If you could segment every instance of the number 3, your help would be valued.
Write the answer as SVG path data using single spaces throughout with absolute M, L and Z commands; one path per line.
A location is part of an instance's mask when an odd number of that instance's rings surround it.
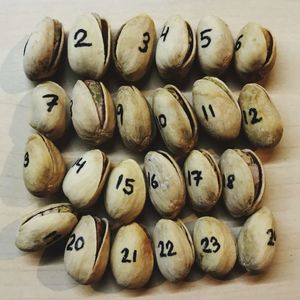
M 150 41 L 150 34 L 147 32 L 146 31 L 143 35 L 144 39 L 143 40 L 144 47 L 142 48 L 143 47 L 138 47 L 138 50 L 143 53 L 146 53 L 148 49 L 148 44 Z

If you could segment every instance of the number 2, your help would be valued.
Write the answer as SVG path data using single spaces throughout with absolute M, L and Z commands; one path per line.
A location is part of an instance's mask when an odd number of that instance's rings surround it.
M 270 235 L 270 237 L 268 241 L 267 245 L 274 246 L 275 244 L 276 239 L 276 235 L 275 231 L 271 228 L 272 229 L 268 229 L 266 233 L 268 234 L 266 235 Z
M 87 31 L 83 29 L 79 29 L 75 32 L 74 37 L 74 39 L 76 42 L 74 46 L 75 48 L 80 47 L 88 47 L 92 46 L 92 43 L 82 42 L 86 39 L 87 35 Z M 78 40 L 76 39 L 79 38 Z
M 143 35 L 144 39 L 143 40 L 144 47 L 142 48 L 143 47 L 138 47 L 138 50 L 143 53 L 146 53 L 148 49 L 148 44 L 150 41 L 150 34 L 147 32 L 146 31 Z
M 212 31 L 212 29 L 207 29 L 200 32 L 200 37 L 201 41 L 207 41 L 205 42 L 202 44 L 201 43 L 201 48 L 205 48 L 209 46 L 211 42 L 211 38 L 207 35 L 204 35 L 207 33 Z

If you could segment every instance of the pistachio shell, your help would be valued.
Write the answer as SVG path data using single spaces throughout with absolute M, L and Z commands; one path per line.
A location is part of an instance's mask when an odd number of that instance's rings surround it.
M 73 102 L 72 107 L 72 119 L 73 125 L 79 137 L 93 144 L 98 145 L 103 143 L 112 137 L 116 123 L 115 110 L 112 98 L 109 92 L 106 88 L 103 83 L 95 81 L 89 80 L 84 81 L 78 80 L 73 88 L 72 97 Z
M 118 164 L 111 172 L 108 179 L 105 196 L 105 207 L 109 216 L 114 219 L 126 224 L 132 222 L 141 212 L 144 206 L 146 195 L 146 189 L 144 177 L 141 169 L 137 162 L 131 159 L 127 159 Z
M 70 204 L 66 203 L 56 203 L 58 204 L 53 204 L 40 208 L 29 214 L 24 218 L 19 228 L 16 239 L 16 245 L 20 250 L 27 251 L 35 251 L 46 247 L 56 242 L 71 232 L 78 221 L 75 213 Z
M 238 102 L 243 113 L 243 128 L 250 142 L 261 147 L 273 147 L 277 145 L 281 139 L 283 134 L 283 127 L 281 118 L 279 113 L 275 106 L 272 102 L 266 90 L 258 84 L 248 84 L 243 87 L 239 97 Z
M 136 223 L 132 223 L 126 226 L 122 226 L 118 231 L 112 246 L 110 259 L 112 272 L 117 283 L 122 286 L 128 288 L 142 288 L 149 280 L 153 270 L 154 260 L 151 240 L 146 230 L 140 225 Z
M 151 151 L 146 154 L 144 162 L 145 174 L 147 178 L 147 182 L 150 199 L 155 208 L 161 216 L 171 218 L 175 218 L 185 205 L 185 196 L 186 196 L 184 180 L 183 176 L 179 167 L 175 160 L 167 153 L 162 151 Z
M 79 75 L 85 78 L 97 80 L 103 76 L 107 69 L 110 61 L 111 53 L 111 32 L 110 27 L 105 19 L 101 18 L 97 13 L 87 13 L 78 17 L 69 34 L 68 41 L 68 59 L 72 70 Z
M 234 266 L 237 258 L 237 255 L 235 239 L 229 227 L 223 222 L 212 217 L 201 217 L 196 221 L 193 233 L 193 237 L 196 255 L 196 260 L 202 270 L 216 276 L 223 276 L 230 272 Z
M 211 209 L 217 202 L 222 192 L 222 177 L 217 163 L 213 157 L 208 151 L 204 150 L 192 150 L 188 157 L 186 159 L 184 163 L 184 169 L 185 179 L 187 190 L 190 200 L 191 206 L 197 211 L 206 211 Z
M 261 80 L 271 71 L 275 63 L 276 57 L 276 46 L 274 38 L 270 31 L 255 23 L 247 23 L 241 30 L 238 36 L 235 47 L 235 68 L 237 73 L 243 81 L 249 82 L 253 82 Z
M 97 149 L 94 149 L 84 153 L 81 157 L 77 159 L 73 165 L 68 171 L 64 179 L 62 188 L 64 193 L 71 203 L 78 208 L 87 207 L 93 205 L 97 201 L 105 183 L 107 177 L 110 170 L 110 161 L 108 157 L 104 153 Z
M 61 138 L 64 134 L 66 130 L 68 121 L 68 115 L 69 101 L 64 89 L 54 82 L 48 81 L 38 85 L 34 88 L 32 93 L 30 125 L 35 129 L 43 134 L 48 138 L 54 140 Z
M 152 112 L 150 107 L 146 99 L 140 91 L 136 87 L 132 86 L 123 86 L 119 88 L 117 96 L 117 123 L 122 140 L 125 146 L 129 149 L 135 151 L 142 151 L 150 145 L 156 133 L 156 128 Z
M 170 80 L 178 80 L 183 78 L 186 76 L 190 69 L 194 60 L 196 51 L 196 40 L 195 35 L 190 25 L 181 16 L 177 15 L 169 18 L 164 25 L 156 48 L 156 66 L 161 77 Z
M 178 219 L 175 221 L 165 219 L 161 219 L 156 223 L 153 234 L 153 238 L 155 250 L 156 260 L 160 271 L 165 278 L 169 281 L 174 282 L 182 280 L 188 275 L 195 260 L 195 253 L 192 239 L 187 229 L 182 221 Z
M 109 223 L 106 218 L 101 219 L 88 215 L 82 217 L 70 236 L 65 248 L 64 261 L 65 268 L 68 274 L 75 280 L 82 284 L 91 284 L 100 280 L 106 268 L 109 259 L 110 241 Z
M 137 81 L 143 77 L 149 68 L 153 57 L 156 38 L 156 29 L 153 20 L 147 15 L 139 15 L 129 20 L 122 26 L 117 35 L 114 46 L 113 56 L 116 69 L 125 80 L 130 81 Z
M 176 154 L 188 153 L 196 144 L 198 135 L 198 128 L 197 121 L 191 106 L 188 101 L 176 87 L 172 85 L 167 85 L 163 88 L 158 88 L 154 93 L 152 106 L 157 126 L 164 141 L 168 149 L 172 152 Z
M 200 123 L 209 134 L 215 138 L 223 140 L 230 140 L 234 139 L 239 135 L 241 124 L 241 114 L 240 109 L 231 92 L 224 82 L 215 77 L 209 77 L 207 76 L 194 83 L 192 92 L 193 94 L 193 104 L 196 115 Z
M 64 42 L 64 32 L 62 24 L 57 20 L 53 19 L 49 17 L 46 17 L 38 24 L 34 30 L 30 35 L 25 45 L 23 53 L 23 63 L 24 71 L 27 77 L 32 80 L 39 80 L 48 78 L 54 74 L 57 71 L 58 65 L 61 59 Z
M 225 72 L 229 66 L 232 59 L 234 47 L 234 43 L 232 35 L 228 26 L 223 20 L 215 16 L 206 16 L 200 20 L 197 28 L 198 54 L 198 59 L 202 70 L 205 74 L 213 76 L 218 76 Z
M 33 195 L 41 197 L 46 195 L 55 193 L 59 189 L 65 173 L 65 163 L 59 151 L 52 142 L 42 135 L 40 134 L 32 134 L 28 139 L 25 150 L 23 173 L 24 182 L 26 187 Z
M 238 217 L 250 215 L 260 207 L 265 185 L 265 179 L 263 167 L 261 162 L 254 152 L 248 149 L 240 150 L 227 149 L 222 155 L 219 162 L 221 171 L 223 176 L 223 197 L 228 210 L 233 217 Z
M 266 207 L 263 207 L 250 217 L 248 219 L 242 228 L 239 235 L 238 239 L 238 243 L 239 261 L 241 265 L 245 267 L 247 271 L 256 272 L 260 272 L 265 270 L 272 262 L 275 252 L 276 237 L 275 228 L 275 221 L 273 216 L 270 210 Z

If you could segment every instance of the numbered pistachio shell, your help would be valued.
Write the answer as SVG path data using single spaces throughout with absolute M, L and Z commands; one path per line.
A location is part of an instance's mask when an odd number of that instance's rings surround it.
M 185 205 L 185 199 L 186 195 L 184 179 L 179 166 L 173 158 L 167 153 L 163 151 L 151 151 L 146 154 L 144 161 L 144 166 L 150 200 L 160 215 L 169 218 L 175 218 Z
M 275 221 L 273 216 L 270 210 L 266 207 L 263 207 L 251 216 L 248 219 L 242 228 L 239 235 L 238 239 L 238 243 L 239 261 L 241 265 L 251 272 L 261 272 L 265 270 L 272 262 L 275 252 L 276 239 L 275 226 Z
M 195 35 L 189 23 L 179 16 L 177 15 L 169 18 L 164 25 L 156 47 L 156 57 L 155 55 L 157 69 L 161 77 L 170 80 L 178 80 L 186 76 L 190 69 L 194 60 L 196 51 L 196 40 Z
M 136 223 L 132 223 L 126 226 L 122 226 L 117 233 L 112 246 L 110 260 L 112 272 L 117 283 L 122 286 L 128 288 L 142 288 L 149 280 L 153 270 L 154 262 L 154 258 L 151 240 L 146 230 L 140 225 Z
M 192 150 L 188 157 L 186 159 L 184 163 L 184 171 L 185 179 L 187 190 L 192 208 L 199 212 L 203 211 L 207 211 L 211 209 L 217 202 L 222 192 L 222 177 L 217 163 L 212 155 L 208 151 L 204 150 Z
M 60 187 L 65 174 L 65 163 L 63 158 L 59 151 L 51 141 L 41 134 L 32 134 L 28 139 L 25 149 L 23 168 L 23 177 L 26 188 L 34 195 L 40 197 L 55 193 Z
M 211 76 L 218 76 L 225 72 L 229 66 L 232 59 L 234 47 L 234 43 L 232 35 L 228 26 L 223 20 L 215 16 L 206 16 L 200 20 L 197 28 L 198 54 L 198 60 L 201 68 L 204 73 Z
M 196 81 L 193 86 L 193 105 L 197 117 L 201 125 L 213 138 L 224 140 L 230 140 L 234 139 L 239 135 L 241 124 L 241 114 L 240 109 L 231 92 L 224 82 L 215 77 L 209 77 L 208 76 Z
M 195 260 L 195 253 L 192 239 L 189 232 L 183 222 L 178 219 L 175 221 L 165 219 L 161 219 L 156 223 L 153 234 L 153 238 L 156 260 L 160 271 L 165 278 L 169 281 L 174 282 L 182 280 L 188 275 Z
M 38 209 L 24 217 L 18 231 L 15 244 L 20 250 L 27 251 L 36 251 L 44 248 L 56 242 L 71 232 L 74 227 L 78 222 L 76 214 L 70 204 L 66 203 L 58 203 L 56 204 L 52 204 Z
M 172 85 L 167 85 L 163 88 L 158 88 L 154 93 L 152 107 L 156 123 L 162 137 L 168 149 L 172 152 L 176 154 L 188 153 L 196 145 L 198 134 L 198 128 L 197 121 L 191 106 L 188 101 L 176 87 Z
M 127 159 L 118 164 L 111 172 L 108 179 L 105 195 L 105 207 L 107 212 L 110 217 L 122 223 L 126 224 L 131 222 L 140 214 L 143 209 L 146 197 L 146 187 L 143 172 L 137 162 L 131 159 Z
M 243 129 L 251 143 L 261 147 L 275 147 L 280 141 L 283 134 L 283 127 L 281 118 L 279 113 L 275 106 L 272 102 L 266 90 L 261 86 L 257 84 L 248 84 L 243 87 L 239 97 L 238 102 L 243 113 Z
M 108 22 L 95 13 L 88 13 L 79 16 L 69 33 L 68 40 L 68 58 L 71 69 L 76 73 L 82 77 L 96 80 L 101 78 L 107 70 L 110 61 L 111 53 L 111 31 Z
M 64 193 L 69 200 L 74 206 L 78 208 L 82 208 L 90 206 L 94 204 L 98 199 L 102 190 L 110 170 L 110 160 L 104 153 L 97 149 L 94 149 L 84 153 L 81 157 L 77 159 L 73 165 L 68 171 L 64 179 L 62 187 Z
M 241 150 L 235 149 L 228 149 L 221 155 L 219 164 L 221 172 L 223 176 L 223 196 L 225 204 L 230 214 L 234 217 L 248 216 L 254 212 L 261 206 L 261 202 L 265 186 L 265 176 L 261 161 L 255 153 L 248 149 Z
M 249 23 L 243 27 L 238 36 L 235 46 L 235 68 L 237 73 L 242 80 L 248 82 L 255 82 L 263 79 L 272 69 L 275 63 L 276 57 L 276 44 L 273 36 L 271 32 L 267 29 L 255 23 Z
M 100 280 L 106 268 L 109 259 L 110 243 L 110 237 L 109 224 L 106 218 L 101 219 L 88 215 L 82 217 L 70 236 L 66 245 L 64 255 L 64 261 L 65 269 L 67 272 L 73 279 L 82 284 L 92 284 Z
M 152 112 L 150 107 L 146 99 L 140 91 L 136 87 L 132 86 L 123 86 L 118 89 L 116 104 L 117 102 L 117 123 L 122 140 L 124 145 L 129 149 L 133 151 L 141 152 L 150 145 L 156 133 L 156 128 Z
M 112 137 L 113 135 L 116 123 L 115 110 L 112 98 L 109 92 L 106 88 L 103 83 L 91 80 L 86 80 L 84 81 L 78 80 L 73 88 L 71 109 L 72 113 L 72 119 L 73 125 L 79 137 L 87 141 L 92 144 L 98 145 L 103 143 Z
M 114 45 L 113 56 L 116 69 L 125 80 L 130 81 L 137 81 L 143 77 L 149 68 L 153 57 L 156 38 L 156 29 L 153 20 L 147 15 L 139 15 L 129 20 L 122 26 L 117 35 Z
M 200 217 L 195 224 L 193 234 L 193 238 L 196 256 L 196 260 L 202 271 L 207 272 L 214 276 L 223 276 L 229 273 L 234 266 L 237 258 L 237 253 L 235 239 L 229 227 L 223 222 L 212 217 Z
M 31 112 L 30 125 L 35 129 L 44 135 L 51 140 L 55 140 L 61 138 L 64 134 L 66 130 L 68 123 L 68 117 L 69 101 L 64 89 L 54 82 L 48 81 L 38 85 L 33 89 L 31 103 Z
M 24 71 L 27 77 L 32 80 L 40 80 L 48 78 L 52 76 L 57 71 L 58 65 L 61 59 L 64 42 L 64 32 L 62 24 L 58 20 L 46 17 L 38 24 L 34 30 L 30 35 L 24 47 L 23 56 L 23 63 Z

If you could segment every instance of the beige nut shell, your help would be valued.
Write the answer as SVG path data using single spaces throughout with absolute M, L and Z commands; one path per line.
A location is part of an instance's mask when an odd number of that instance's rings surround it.
M 104 75 L 109 65 L 111 54 L 111 32 L 110 27 L 105 19 L 101 18 L 97 13 L 87 13 L 78 17 L 75 23 L 69 33 L 68 40 L 68 59 L 72 70 L 79 75 L 84 78 L 98 80 Z
M 275 220 L 270 210 L 266 207 L 263 207 L 254 214 L 248 218 L 241 230 L 238 239 L 238 243 L 239 261 L 241 265 L 245 267 L 247 271 L 254 272 L 261 272 L 268 268 L 272 262 L 275 253 L 276 245 Z
M 156 224 L 153 233 L 153 238 L 156 260 L 160 271 L 165 278 L 169 281 L 174 282 L 182 280 L 188 275 L 195 260 L 195 255 L 193 242 L 188 230 L 182 221 L 178 219 L 175 221 L 165 219 L 161 219 Z
M 224 222 L 212 217 L 200 217 L 195 224 L 193 234 L 193 238 L 196 256 L 196 261 L 202 270 L 216 276 L 224 276 L 230 272 L 234 266 L 237 258 L 236 241 L 229 227 Z
M 110 262 L 113 275 L 117 283 L 122 286 L 128 288 L 142 288 L 149 280 L 153 270 L 154 262 L 154 258 L 151 239 L 145 229 L 139 224 L 134 222 L 119 229 L 114 240 L 111 251 Z
M 243 129 L 251 143 L 261 147 L 275 147 L 280 141 L 283 134 L 283 127 L 281 118 L 279 113 L 275 106 L 272 102 L 266 90 L 261 86 L 257 84 L 247 84 L 241 90 L 238 102 L 243 113 Z
M 32 134 L 28 139 L 26 144 L 23 168 L 23 177 L 26 188 L 34 195 L 40 197 L 55 193 L 60 187 L 65 174 L 65 163 L 63 158 L 56 146 L 48 139 L 41 134 Z
M 62 187 L 64 193 L 69 200 L 75 207 L 80 208 L 88 207 L 94 204 L 98 199 L 101 193 L 107 177 L 109 173 L 110 169 L 110 161 L 108 157 L 101 151 L 96 149 L 86 152 L 77 159 L 73 165 L 68 171 L 64 179 Z

